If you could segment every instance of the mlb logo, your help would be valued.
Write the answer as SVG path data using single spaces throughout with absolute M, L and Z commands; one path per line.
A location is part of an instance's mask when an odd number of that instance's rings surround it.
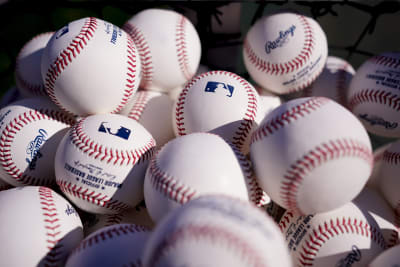
M 210 92 L 215 93 L 217 89 L 218 90 L 224 90 L 228 93 L 225 95 L 231 98 L 234 90 L 234 87 L 231 85 L 224 83 L 220 82 L 208 81 L 205 90 L 205 92 Z
M 128 140 L 131 133 L 131 130 L 122 126 L 118 126 L 120 127 L 117 129 L 113 127 L 110 123 L 106 122 L 102 122 L 99 127 L 98 131 L 101 132 L 112 135 L 116 136 L 123 139 Z
M 56 37 L 54 38 L 58 39 L 64 35 L 65 34 L 69 32 L 69 28 L 67 24 L 66 26 L 65 26 L 56 33 Z

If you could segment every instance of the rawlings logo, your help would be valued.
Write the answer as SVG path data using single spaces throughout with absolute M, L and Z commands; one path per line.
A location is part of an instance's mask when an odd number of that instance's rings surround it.
M 368 118 L 368 114 L 360 114 L 359 117 L 364 120 L 368 122 L 373 126 L 375 125 L 379 125 L 383 126 L 387 129 L 393 129 L 397 128 L 398 124 L 399 123 L 395 122 L 391 123 L 392 122 L 387 121 L 382 118 L 375 116 L 369 116 Z
M 26 160 L 29 165 L 29 169 L 33 171 L 36 167 L 36 163 L 38 159 L 42 157 L 42 155 L 39 150 L 40 150 L 40 148 L 44 143 L 47 139 L 48 134 L 47 133 L 44 129 L 40 129 L 38 130 L 38 134 L 34 139 L 34 140 L 30 142 L 25 152 L 29 155 L 26 159 Z
M 287 30 L 279 32 L 279 36 L 273 41 L 267 41 L 267 43 L 265 45 L 265 50 L 267 54 L 270 54 L 272 50 L 283 46 L 288 42 L 288 38 L 291 36 L 294 36 L 294 32 L 296 28 L 296 26 L 295 25 L 291 25 Z
M 66 26 L 65 26 L 59 30 L 56 34 L 55 38 L 58 39 L 64 35 L 65 34 L 69 32 L 69 28 L 67 24 Z
M 357 262 L 361 260 L 361 252 L 358 248 L 357 246 L 353 245 L 352 248 L 351 252 L 344 258 L 339 260 L 335 266 L 338 267 L 349 267 L 355 262 Z
M 67 203 L 67 208 L 65 209 L 65 213 L 69 216 L 73 214 L 75 214 L 75 216 L 79 216 L 78 215 L 76 211 L 73 207 L 68 204 Z

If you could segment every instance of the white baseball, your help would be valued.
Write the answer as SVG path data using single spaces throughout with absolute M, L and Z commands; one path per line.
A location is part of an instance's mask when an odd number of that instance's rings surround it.
M 135 15 L 124 24 L 123 29 L 130 34 L 135 43 L 138 50 L 142 64 L 142 73 L 141 88 L 150 90 L 167 92 L 187 82 L 196 72 L 199 65 L 201 54 L 201 46 L 200 39 L 196 30 L 190 21 L 184 16 L 172 10 L 154 9 L 145 9 Z
M 233 73 L 224 71 L 210 71 L 195 77 L 189 82 L 181 92 L 178 100 L 175 104 L 173 115 L 173 122 L 175 134 L 179 136 L 195 132 L 211 132 L 220 136 L 237 147 L 247 155 L 251 133 L 257 127 L 256 120 L 258 114 L 259 96 L 254 87 L 241 77 Z
M 57 183 L 66 196 L 80 208 L 88 212 L 104 214 L 117 213 L 136 206 L 143 198 L 143 185 L 144 175 L 155 146 L 155 141 L 145 128 L 135 121 L 122 115 L 114 114 L 99 114 L 83 118 L 71 128 L 61 141 L 55 156 L 55 171 Z
M 346 107 L 347 107 L 347 96 L 349 85 L 355 73 L 354 68 L 345 60 L 338 57 L 328 56 L 324 67 L 322 72 L 314 82 L 303 90 L 304 94 L 303 95 L 304 97 L 315 96 L 321 96 L 329 98 L 333 100 Z
M 204 194 L 215 193 L 231 195 L 248 201 L 249 199 L 245 178 L 241 168 L 240 163 L 230 145 L 217 135 L 206 133 L 194 133 L 173 139 L 161 148 L 151 161 L 146 173 L 144 185 L 144 197 L 147 209 L 152 219 L 157 223 L 166 215 L 171 211 L 191 200 Z
M 41 97 L 22 99 L 0 109 L 0 179 L 14 186 L 33 185 L 55 185 L 54 158 L 58 144 L 68 129 L 76 121 L 73 117 L 67 115 L 49 100 Z
M 46 187 L 26 186 L 7 190 L 0 192 L 0 214 L 1 218 L 0 225 L 0 242 L 8 248 L 0 251 L 0 266 L 24 266 L 29 267 L 40 266 L 44 267 L 49 266 L 63 266 L 69 254 L 79 243 L 83 238 L 82 224 L 77 212 L 69 202 L 52 190 Z
M 399 258 L 400 250 L 400 244 L 396 246 L 388 249 L 383 252 L 376 257 L 373 261 L 369 263 L 368 267 L 399 267 L 400 265 L 400 256 Z
M 129 266 L 138 267 L 142 266 L 141 261 L 142 252 L 145 244 L 149 238 L 151 232 L 145 227 L 132 224 L 118 224 L 103 228 L 91 234 L 81 241 L 79 245 L 71 252 L 65 265 L 66 267 L 106 266 Z
M 0 108 L 2 108 L 10 104 L 15 101 L 22 100 L 20 99 L 24 98 L 21 94 L 18 88 L 14 86 L 10 88 L 3 94 L 3 95 L 0 100 Z
M 243 50 L 243 54 L 245 66 L 251 77 L 255 81 L 261 86 L 277 94 L 284 94 L 301 90 L 310 85 L 318 76 L 321 72 L 326 61 L 328 48 L 325 34 L 317 22 L 311 18 L 293 13 L 279 13 L 260 18 L 249 30 L 244 41 Z
M 173 102 L 167 94 L 154 91 L 143 90 L 136 92 L 132 99 L 123 109 L 120 113 L 127 116 L 132 119 L 136 120 L 148 130 L 155 140 L 158 148 L 162 147 L 167 142 L 175 137 L 172 121 Z
M 314 215 L 295 215 L 290 211 L 286 211 L 279 224 L 285 238 L 288 247 L 292 256 L 293 261 L 296 266 L 366 266 L 369 262 L 386 248 L 385 242 L 381 232 L 374 219 L 367 213 L 351 201 L 341 207 L 325 213 L 318 213 Z
M 365 187 L 357 197 L 352 201 L 361 209 L 368 213 L 373 217 L 381 231 L 387 247 L 391 247 L 399 243 L 400 238 L 398 230 L 400 221 L 400 217 L 390 206 L 380 193 L 376 190 Z
M 400 120 L 399 116 L 400 104 L 400 96 L 398 92 L 400 88 L 400 52 L 384 53 L 366 60 L 358 69 L 350 84 L 350 88 L 348 94 L 348 100 L 349 106 L 352 111 L 361 121 L 369 132 L 380 136 L 389 137 L 400 137 Z
M 15 79 L 17 87 L 21 94 L 25 97 L 43 96 L 47 96 L 41 73 L 41 60 L 44 49 L 52 36 L 55 32 L 45 32 L 47 33 L 42 33 L 35 36 L 23 46 L 18 55 L 16 59 L 15 75 Z
M 92 233 L 102 228 L 118 224 L 133 224 L 143 226 L 149 229 L 153 229 L 155 225 L 148 213 L 147 209 L 144 204 L 144 200 L 138 205 L 132 209 L 127 210 L 121 213 L 113 214 L 97 214 L 92 216 L 95 217 L 91 219 L 84 229 L 85 237 Z
M 129 35 L 121 29 L 111 23 L 91 17 L 72 21 L 55 33 L 49 41 L 43 52 L 41 64 L 41 71 L 46 90 L 51 99 L 63 109 L 79 116 L 84 116 L 101 113 L 118 113 L 131 98 L 138 88 L 141 63 L 135 46 Z
M 305 214 L 328 211 L 338 207 L 352 200 L 362 189 L 366 183 L 372 170 L 373 160 L 371 144 L 367 132 L 357 118 L 348 110 L 334 101 L 323 97 L 312 97 L 310 98 L 300 98 L 284 103 L 266 116 L 259 127 L 253 134 L 251 141 L 250 154 L 261 188 L 279 205 L 296 213 Z
M 254 266 L 292 266 L 291 260 L 279 229 L 273 221 L 264 212 L 247 202 L 221 195 L 208 195 L 193 200 L 173 212 L 157 225 L 146 245 L 143 256 L 143 267 L 150 267 L 162 266 L 166 267 L 179 266 L 229 266 L 233 267 Z
M 380 168 L 378 185 L 382 193 L 385 198 L 389 203 L 394 210 L 400 214 L 400 196 L 399 192 L 400 184 L 399 176 L 400 166 L 400 140 L 392 143 L 388 146 L 384 152 Z

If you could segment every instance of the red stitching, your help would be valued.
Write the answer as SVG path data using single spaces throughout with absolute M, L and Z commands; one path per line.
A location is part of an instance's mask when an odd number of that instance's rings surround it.
M 106 221 L 104 226 L 110 226 L 116 224 L 120 224 L 122 221 L 123 217 L 124 216 L 120 213 L 116 214 L 107 214 L 106 217 Z
M 342 139 L 330 140 L 329 142 L 323 143 L 310 150 L 293 164 L 291 164 L 290 169 L 287 170 L 283 177 L 284 178 L 281 183 L 280 192 L 280 196 L 284 203 L 286 208 L 296 213 L 303 214 L 297 204 L 297 196 L 298 190 L 301 185 L 304 178 L 316 168 L 321 165 L 332 160 L 347 157 L 356 157 L 366 161 L 372 170 L 373 164 L 373 156 L 371 150 L 364 144 L 356 140 L 344 138 Z
M 287 211 L 287 213 L 286 211 L 280 220 L 280 221 L 278 225 L 282 233 L 284 233 L 284 229 L 286 228 L 290 221 L 294 216 L 294 215 L 291 211 Z
M 312 266 L 315 258 L 323 244 L 333 237 L 343 234 L 355 234 L 371 238 L 371 240 L 381 247 L 386 249 L 386 245 L 382 234 L 379 229 L 370 226 L 368 222 L 360 220 L 356 218 L 350 218 L 341 217 L 343 218 L 330 219 L 329 222 L 325 222 L 315 227 L 310 233 L 302 246 L 299 250 L 298 264 L 302 266 Z
M 61 50 L 60 56 L 52 63 L 47 71 L 45 81 L 45 87 L 47 92 L 49 96 L 60 108 L 69 113 L 72 113 L 65 109 L 58 100 L 55 95 L 55 90 L 54 86 L 57 79 L 60 74 L 72 61 L 71 54 L 74 59 L 86 45 L 88 41 L 92 38 L 97 28 L 97 18 L 88 18 L 85 22 L 80 32 L 62 52 Z
M 62 237 L 60 236 L 61 232 L 61 224 L 60 219 L 58 216 L 56 205 L 53 198 L 53 194 L 52 190 L 46 187 L 40 187 L 38 190 L 41 207 L 43 218 L 44 226 L 46 234 L 46 239 L 47 247 L 49 251 L 46 255 L 43 260 L 45 266 L 59 266 L 61 260 L 62 252 L 63 245 L 59 242 Z
M 175 111 L 175 122 L 179 136 L 187 134 L 184 122 L 184 108 L 186 100 L 187 95 L 190 89 L 195 83 L 201 79 L 209 76 L 218 75 L 225 75 L 236 80 L 243 86 L 246 91 L 248 99 L 246 112 L 243 117 L 239 127 L 235 132 L 233 138 L 232 144 L 240 148 L 243 146 L 247 137 L 250 133 L 253 127 L 255 118 L 257 114 L 257 108 L 258 102 L 257 93 L 253 87 L 243 78 L 233 73 L 225 71 L 210 71 L 199 75 L 193 78 L 185 87 L 181 92 L 177 100 Z
M 123 224 L 121 225 L 117 225 L 109 229 L 97 232 L 97 234 L 91 236 L 85 239 L 71 252 L 70 256 L 83 251 L 84 250 L 91 247 L 103 242 L 126 235 L 134 235 L 137 233 L 146 232 L 150 232 L 147 228 L 143 226 L 132 224 Z
M 154 152 L 155 146 L 155 140 L 151 137 L 144 146 L 143 146 L 133 150 L 123 150 L 106 147 L 99 143 L 95 143 L 83 130 L 82 126 L 86 119 L 86 118 L 79 120 L 79 122 L 73 126 L 70 132 L 70 135 L 72 142 L 78 149 L 87 154 L 95 159 L 102 161 L 105 161 L 110 164 L 117 165 L 134 165 L 139 162 L 148 161 L 152 158 Z
M 149 91 L 140 91 L 135 94 L 134 104 L 130 111 L 129 112 L 128 117 L 133 119 L 137 121 L 139 121 L 148 102 L 151 98 L 151 93 L 150 95 Z
M 336 97 L 340 103 L 347 107 L 347 99 L 348 85 L 348 81 L 349 81 L 347 77 L 348 71 L 347 71 L 351 66 L 346 62 L 345 62 L 340 66 L 337 71 L 336 88 Z
M 62 192 L 69 194 L 73 196 L 89 202 L 98 206 L 103 207 L 110 210 L 114 210 L 120 212 L 121 212 L 133 207 L 127 204 L 101 193 L 98 193 L 95 191 L 83 188 L 69 182 L 57 179 L 56 181 Z
M 387 66 L 387 67 L 396 68 L 400 67 L 400 59 L 399 59 L 384 55 L 378 55 L 371 58 L 370 57 L 370 62 L 373 63 L 380 65 Z
M 16 83 L 19 87 L 23 87 L 20 89 L 25 89 L 29 90 L 29 92 L 36 96 L 47 96 L 47 92 L 46 92 L 44 84 L 33 84 L 28 81 L 22 77 L 22 74 L 20 68 L 20 64 L 19 60 L 23 51 L 27 48 L 28 45 L 31 45 L 31 42 L 36 39 L 43 37 L 43 36 L 52 35 L 55 33 L 53 32 L 44 32 L 46 33 L 42 33 L 35 36 L 22 47 L 17 56 L 16 64 L 15 69 L 15 75 Z
M 321 97 L 314 97 L 310 99 L 293 107 L 289 110 L 288 110 L 283 113 L 276 116 L 260 126 L 252 135 L 251 139 L 250 144 L 252 144 L 260 140 L 273 134 L 278 131 L 286 125 L 298 120 L 302 117 L 304 117 L 314 111 L 328 103 L 332 101 L 327 98 Z
M 197 195 L 197 191 L 192 188 L 175 179 L 173 176 L 167 173 L 160 168 L 157 163 L 157 154 L 153 158 L 148 168 L 149 173 L 151 178 L 150 177 L 150 182 L 154 188 L 156 190 L 178 203 L 183 204 L 190 200 Z
M 266 204 L 268 196 L 266 194 L 261 188 L 259 185 L 252 168 L 251 161 L 249 161 L 246 157 L 237 147 L 233 146 L 231 146 L 240 164 L 243 173 L 245 177 L 248 190 L 250 199 L 250 201 L 254 203 L 256 206 L 261 207 L 261 206 Z
M 126 82 L 122 99 L 121 98 L 119 105 L 110 113 L 117 113 L 121 111 L 124 106 L 125 106 L 137 89 L 136 85 L 135 87 L 137 76 L 137 57 L 136 59 L 137 52 L 136 47 L 132 39 L 129 35 L 126 35 L 127 39 L 127 71 L 126 76 L 127 74 Z
M 398 152 L 393 152 L 386 150 L 383 153 L 382 160 L 387 163 L 390 164 L 396 165 L 400 163 L 400 153 Z
M 150 88 L 153 78 L 153 68 L 152 57 L 150 49 L 146 39 L 143 33 L 135 26 L 128 22 L 122 28 L 130 35 L 134 42 L 138 50 L 141 62 L 142 77 L 140 86 L 146 89 Z
M 400 108 L 400 97 L 396 94 L 394 94 L 390 92 L 378 89 L 363 89 L 352 96 L 349 102 L 349 106 L 350 110 L 354 110 L 354 108 L 358 105 L 368 102 L 383 104 L 399 112 Z
M 178 20 L 175 33 L 176 49 L 177 56 L 180 68 L 186 80 L 188 80 L 193 77 L 194 73 L 190 68 L 189 63 L 189 58 L 187 48 L 186 36 L 185 31 L 185 27 L 186 23 L 188 23 L 186 18 L 184 17 L 186 16 L 181 15 Z
M 2 166 L 4 171 L 12 178 L 22 185 L 40 185 L 49 186 L 54 184 L 54 180 L 31 176 L 30 174 L 23 172 L 26 170 L 20 170 L 17 166 L 11 154 L 11 146 L 13 145 L 15 136 L 23 127 L 34 121 L 45 120 L 58 121 L 66 124 L 66 127 L 74 123 L 74 120 L 65 114 L 59 111 L 43 109 L 37 110 L 30 110 L 20 114 L 14 118 L 6 125 L 0 138 L 0 163 Z
M 247 36 L 244 42 L 244 48 L 245 54 L 253 65 L 260 71 L 272 75 L 281 75 L 286 74 L 292 72 L 301 68 L 310 57 L 314 49 L 315 39 L 314 35 L 313 30 L 306 17 L 297 14 L 297 18 L 300 20 L 300 24 L 303 26 L 305 34 L 305 39 L 304 44 L 299 54 L 294 58 L 287 62 L 279 63 L 271 63 L 266 61 L 258 56 L 253 49 L 248 41 Z
M 147 266 L 156 266 L 161 261 L 162 257 L 181 242 L 188 240 L 206 240 L 213 244 L 219 243 L 224 245 L 227 249 L 233 250 L 235 255 L 241 258 L 244 262 L 244 266 L 265 267 L 264 260 L 260 257 L 258 252 L 253 249 L 249 244 L 247 240 L 230 231 L 226 228 L 218 226 L 204 225 L 197 225 L 189 224 L 182 226 L 178 229 L 168 232 L 161 242 L 153 250 Z

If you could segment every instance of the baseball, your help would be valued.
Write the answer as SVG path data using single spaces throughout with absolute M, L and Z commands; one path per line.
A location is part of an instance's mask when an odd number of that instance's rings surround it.
M 224 71 L 210 71 L 195 77 L 189 82 L 181 92 L 178 100 L 175 104 L 173 112 L 173 122 L 175 134 L 180 136 L 195 132 L 210 132 L 219 135 L 229 142 L 238 147 L 243 153 L 247 154 L 248 150 L 251 133 L 257 126 L 256 119 L 258 115 L 259 96 L 254 87 L 241 77 L 233 73 Z
M 142 266 L 141 262 L 141 258 L 144 245 L 149 238 L 150 232 L 147 228 L 131 224 L 118 224 L 103 228 L 91 234 L 81 241 L 79 245 L 71 252 L 64 267 L 107 266 Z
M 137 90 L 139 84 L 140 62 L 135 45 L 128 34 L 116 26 L 112 24 L 97 18 L 90 17 L 72 21 L 55 33 L 51 38 L 44 49 L 41 62 L 41 71 L 46 90 L 51 99 L 63 109 L 76 115 L 83 116 L 102 113 L 118 113 Z
M 259 86 L 255 86 L 255 88 L 259 94 L 260 98 L 259 112 L 259 116 L 257 116 L 257 124 L 259 124 L 263 120 L 265 116 L 271 112 L 271 111 L 279 106 L 283 103 L 282 99 L 277 95 L 274 94 L 266 90 Z
M 172 118 L 173 102 L 167 94 L 154 91 L 143 90 L 136 92 L 132 99 L 123 109 L 120 114 L 128 116 L 128 117 L 137 121 L 148 130 L 155 140 L 158 148 L 162 147 L 167 142 L 175 137 L 172 122 Z
M 348 98 L 349 106 L 352 111 L 361 121 L 369 132 L 379 136 L 390 137 L 400 137 L 400 129 L 399 125 L 400 121 L 399 115 L 400 103 L 400 98 L 398 92 L 400 81 L 399 67 L 400 53 L 384 53 L 373 57 L 364 62 L 358 69 L 350 84 L 350 88 L 348 94 Z
M 157 225 L 145 247 L 143 257 L 143 266 L 147 267 L 164 266 L 229 266 L 233 267 L 252 266 L 293 266 L 283 238 L 275 222 L 262 211 L 249 203 L 238 199 L 219 195 L 207 195 L 193 200 L 173 212 Z
M 144 204 L 144 200 L 138 205 L 132 209 L 127 210 L 121 213 L 113 214 L 95 214 L 93 219 L 86 225 L 84 225 L 84 229 L 85 237 L 92 233 L 102 228 L 118 224 L 133 224 L 143 226 L 149 229 L 153 229 L 155 225 L 148 213 L 147 209 Z
M 327 60 L 322 72 L 314 82 L 303 90 L 303 97 L 316 96 L 321 96 L 329 98 L 333 100 L 346 107 L 347 107 L 347 96 L 349 85 L 355 73 L 354 69 L 346 60 L 336 57 L 332 56 L 328 56 Z
M 57 147 L 63 136 L 67 130 L 75 121 L 73 117 L 67 115 L 49 100 L 41 97 L 22 99 L 0 109 L 0 179 L 14 186 L 33 185 L 44 185 L 48 186 L 55 185 L 55 175 L 53 162 Z
M 252 79 L 258 84 L 272 92 L 279 94 L 285 94 L 301 90 L 308 86 L 316 79 L 323 69 L 327 58 L 328 46 L 325 34 L 317 22 L 311 18 L 293 13 L 279 13 L 260 18 L 250 29 L 245 38 L 243 46 L 243 55 L 245 66 Z
M 67 197 L 80 208 L 85 211 L 92 213 L 108 214 L 117 213 L 136 206 L 143 198 L 143 183 L 144 175 L 155 146 L 155 141 L 145 128 L 135 121 L 122 115 L 114 114 L 99 114 L 83 118 L 70 129 L 61 141 L 57 149 L 55 159 L 55 168 L 56 182 Z
M 171 211 L 191 200 L 205 194 L 215 193 L 231 195 L 249 201 L 249 197 L 245 179 L 240 163 L 230 145 L 220 137 L 214 134 L 204 133 L 195 133 L 175 138 L 162 147 L 152 159 L 146 173 L 144 185 L 144 198 L 150 217 L 157 223 Z
M 400 141 L 397 141 L 390 144 L 383 153 L 383 157 L 380 166 L 379 179 L 378 183 L 380 190 L 385 198 L 389 203 L 394 210 L 400 214 L 400 196 L 399 192 L 400 182 L 399 178 L 400 162 Z
M 199 65 L 201 54 L 201 45 L 199 36 L 196 30 L 190 21 L 184 16 L 172 10 L 154 9 L 145 9 L 135 15 L 124 24 L 123 29 L 131 36 L 135 43 L 139 53 L 142 64 L 142 77 L 140 87 L 149 90 L 167 92 L 187 82 L 196 72 Z
M 1 218 L 0 225 L 0 242 L 8 248 L 0 251 L 0 266 L 43 266 L 63 266 L 69 254 L 79 243 L 83 238 L 82 224 L 77 212 L 69 202 L 52 190 L 46 187 L 26 186 L 7 190 L 0 192 L 0 214 Z
M 367 213 L 351 201 L 337 209 L 328 212 L 311 215 L 295 215 L 290 211 L 286 211 L 279 224 L 284 236 L 295 266 L 366 266 L 371 260 L 382 252 L 386 247 L 385 241 L 379 228 L 374 219 Z
M 344 107 L 332 100 L 322 97 L 312 97 L 310 98 L 300 98 L 284 103 L 266 116 L 259 127 L 252 135 L 250 149 L 250 154 L 261 188 L 279 205 L 296 213 L 305 215 L 332 210 L 352 200 L 362 189 L 366 183 L 372 171 L 373 161 L 372 149 L 369 137 L 365 129 L 356 117 Z
M 16 85 L 22 96 L 27 97 L 44 96 L 48 96 L 44 86 L 41 74 L 41 58 L 45 47 L 50 39 L 54 33 L 52 32 L 45 32 L 37 35 L 24 45 L 20 51 L 16 59 L 15 76 Z
M 381 267 L 385 266 L 396 267 L 400 266 L 400 260 L 399 256 L 400 252 L 400 245 L 396 246 L 386 250 L 377 256 L 368 266 L 371 267 Z

